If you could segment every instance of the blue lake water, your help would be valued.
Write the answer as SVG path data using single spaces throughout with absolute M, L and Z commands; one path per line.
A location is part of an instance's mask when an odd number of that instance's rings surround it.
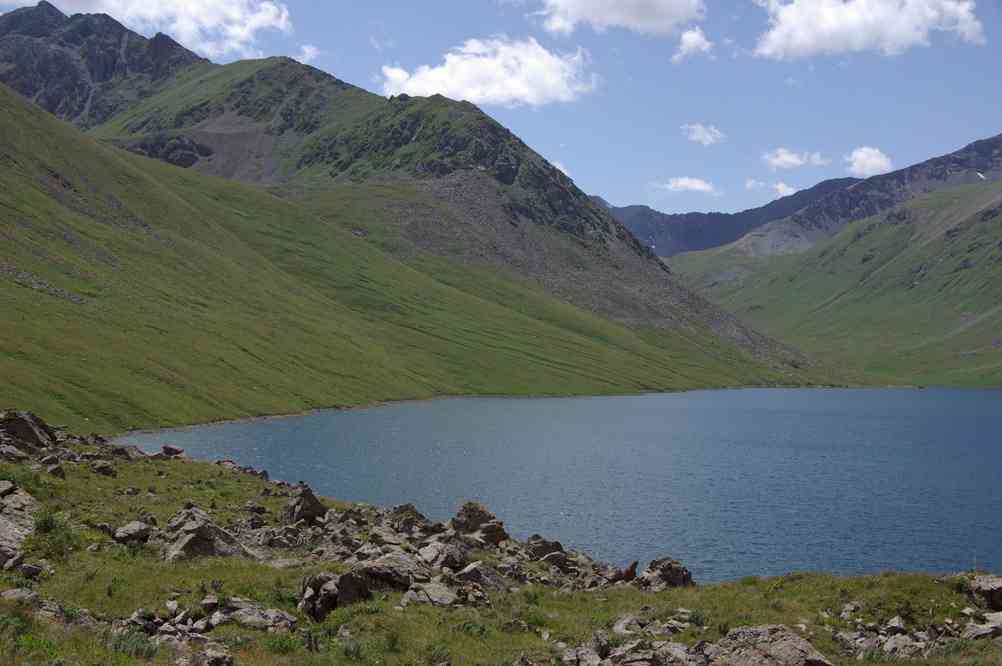
M 172 442 L 199 459 L 229 459 L 269 471 L 273 478 L 309 482 L 319 494 L 388 506 L 411 501 L 430 518 L 447 520 L 466 498 L 483 501 L 519 538 L 537 532 L 615 564 L 670 555 L 683 561 L 702 582 L 813 569 L 848 574 L 894 570 L 950 572 L 977 566 L 1002 572 L 1002 391 L 918 390 L 778 390 L 772 389 L 570 399 L 452 399 L 130 435 L 122 440 L 150 450 Z

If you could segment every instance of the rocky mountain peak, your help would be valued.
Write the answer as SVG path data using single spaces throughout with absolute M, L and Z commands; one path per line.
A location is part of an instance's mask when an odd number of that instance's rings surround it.
M 67 20 L 66 15 L 53 5 L 44 0 L 36 6 L 21 8 L 0 16 L 0 36 L 8 34 L 18 34 L 35 37 L 48 34 L 62 26 Z

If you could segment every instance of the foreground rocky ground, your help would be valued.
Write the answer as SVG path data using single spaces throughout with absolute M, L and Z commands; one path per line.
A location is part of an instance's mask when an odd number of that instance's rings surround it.
M 318 497 L 307 487 L 269 480 L 267 474 L 228 462 L 196 463 L 171 446 L 151 455 L 134 448 L 115 446 L 96 436 L 80 437 L 50 426 L 28 412 L 0 411 L 0 663 L 23 664 L 488 664 L 821 666 L 864 661 L 868 663 L 1002 664 L 1002 578 L 971 573 L 944 577 L 893 574 L 847 579 L 808 573 L 699 587 L 682 564 L 667 558 L 617 569 L 537 535 L 520 542 L 483 506 L 468 502 L 448 523 L 434 523 L 409 504 L 391 509 L 341 503 Z

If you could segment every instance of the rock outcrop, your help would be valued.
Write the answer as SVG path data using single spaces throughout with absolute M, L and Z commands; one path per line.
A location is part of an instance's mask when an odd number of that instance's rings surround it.
M 197 508 L 182 510 L 171 519 L 160 538 L 164 544 L 164 558 L 168 561 L 184 560 L 200 557 L 237 557 L 254 558 L 255 554 L 237 540 L 234 535 L 213 523 L 207 513 Z

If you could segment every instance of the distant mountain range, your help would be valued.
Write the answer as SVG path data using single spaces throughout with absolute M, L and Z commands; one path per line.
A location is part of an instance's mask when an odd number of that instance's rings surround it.
M 735 249 L 751 256 L 766 256 L 806 251 L 819 240 L 830 237 L 847 224 L 887 210 L 916 197 L 959 185 L 1002 179 L 1002 134 L 995 137 L 975 142 L 953 153 L 903 169 L 864 180 L 849 178 L 830 180 L 757 208 L 734 214 L 710 213 L 664 214 L 644 206 L 613 207 L 605 204 L 614 216 L 660 256 L 669 257 L 686 252 L 705 250 L 735 243 Z
M 666 214 L 642 205 L 615 207 L 602 200 L 613 216 L 627 227 L 643 242 L 649 245 L 658 256 L 669 257 L 685 252 L 702 250 L 720 246 L 737 240 L 749 232 L 770 222 L 788 217 L 817 201 L 835 192 L 842 191 L 859 182 L 857 178 L 845 178 L 825 181 L 813 187 L 776 200 L 764 206 L 733 214 L 723 213 L 700 213 Z

